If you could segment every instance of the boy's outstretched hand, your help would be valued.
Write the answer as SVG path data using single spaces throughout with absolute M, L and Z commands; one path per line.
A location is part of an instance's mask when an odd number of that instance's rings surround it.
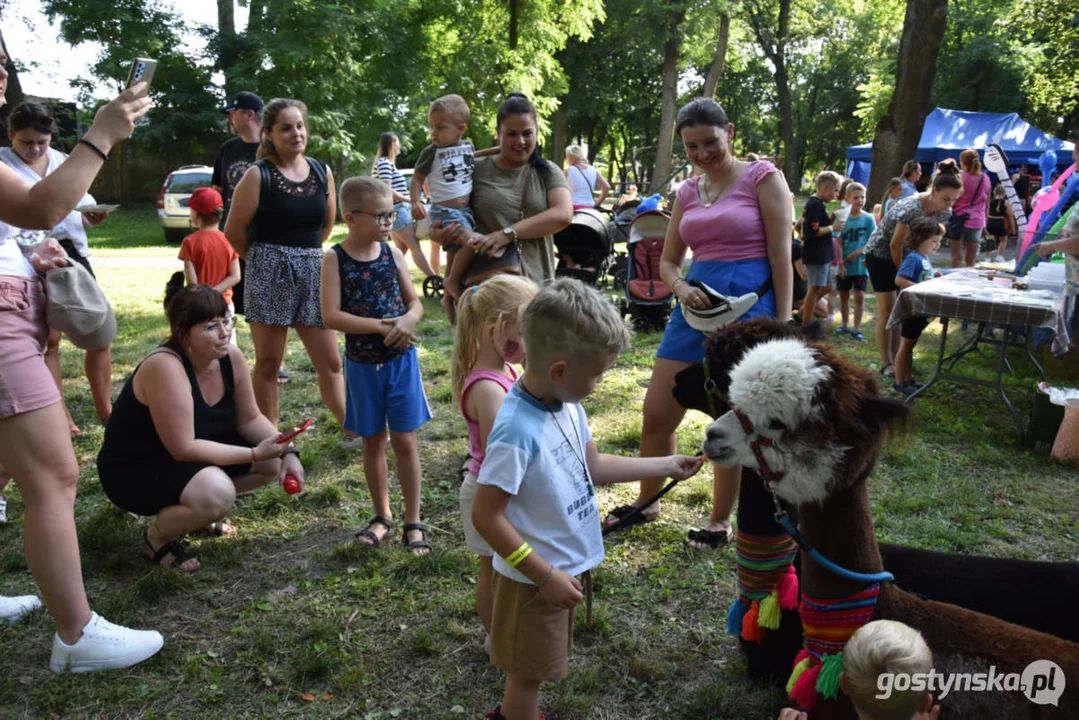
M 583 600 L 582 587 L 577 579 L 563 571 L 555 569 L 550 577 L 539 589 L 540 595 L 550 604 L 563 609 L 571 609 Z
M 703 456 L 672 455 L 666 458 L 669 466 L 665 472 L 666 476 L 678 481 L 684 480 L 697 474 L 701 468 L 704 462 Z

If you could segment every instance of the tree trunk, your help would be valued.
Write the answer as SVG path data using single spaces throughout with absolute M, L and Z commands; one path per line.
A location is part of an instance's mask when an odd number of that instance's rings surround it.
M 781 56 L 774 73 L 780 110 L 779 131 L 782 143 L 784 156 L 783 161 L 783 172 L 790 191 L 797 191 L 801 184 L 801 171 L 799 165 L 798 151 L 794 135 L 793 117 L 788 75 L 786 70 L 785 61 Z
M 217 0 L 218 26 L 218 55 L 217 62 L 218 68 L 224 73 L 226 95 L 230 96 L 242 89 L 238 87 L 237 68 L 238 52 L 234 16 L 234 0 Z
M 565 148 L 567 144 L 566 137 L 566 127 L 564 107 L 560 104 L 554 115 L 553 123 L 552 138 L 551 161 L 560 166 L 562 165 L 565 155 Z
M 728 12 L 721 15 L 718 31 L 715 57 L 706 78 L 703 93 L 705 97 L 715 98 L 719 81 L 724 69 L 729 39 L 730 19 Z
M 651 192 L 663 192 L 662 184 L 666 181 L 670 173 L 677 97 L 678 65 L 682 41 L 681 36 L 681 26 L 685 18 L 684 5 L 673 1 L 669 3 L 670 11 L 664 53 L 661 115 L 658 141 L 656 147 L 656 159 L 649 190 Z
M 937 63 L 947 19 L 947 0 L 908 0 L 902 33 L 894 94 L 886 113 L 878 122 L 875 130 L 870 181 L 867 194 L 869 198 L 881 197 L 889 179 L 900 174 L 904 161 L 914 157 L 926 117 L 930 110 L 930 94 L 937 70 Z
M 510 23 L 509 24 L 509 48 L 512 52 L 517 49 L 520 18 L 520 6 L 521 0 L 509 0 Z
M 795 192 L 800 185 L 801 175 L 797 149 L 795 143 L 792 107 L 785 53 L 789 31 L 791 0 L 778 0 L 778 18 L 774 18 L 770 7 L 764 7 L 754 0 L 747 0 L 745 6 L 749 25 L 766 58 L 772 63 L 778 103 L 780 112 L 779 125 L 780 138 L 783 146 L 783 170 L 788 187 Z
M 0 124 L 6 127 L 11 110 L 25 99 L 25 95 L 21 87 L 14 61 L 8 50 L 1 30 L 0 33 L 0 46 L 8 60 L 4 68 L 9 75 L 5 94 L 5 102 L 0 111 Z M 10 142 L 6 133 L 0 133 L 0 145 L 9 146 Z

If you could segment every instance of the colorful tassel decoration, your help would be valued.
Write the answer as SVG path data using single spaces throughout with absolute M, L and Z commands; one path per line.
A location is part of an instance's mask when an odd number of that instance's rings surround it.
M 787 574 L 782 577 L 776 587 L 779 600 L 779 605 L 782 610 L 792 610 L 796 609 L 798 604 L 799 586 L 798 578 L 795 569 L 793 565 L 788 567 Z
M 800 705 L 804 710 L 808 711 L 812 710 L 816 703 L 818 698 L 816 687 L 816 682 L 820 673 L 822 666 L 818 664 L 810 667 L 803 672 L 794 684 L 788 696 Z
M 779 604 L 777 592 L 774 590 L 761 601 L 758 623 L 760 627 L 774 630 L 779 628 L 781 619 L 781 612 Z
M 816 684 L 816 690 L 824 697 L 830 699 L 837 699 L 840 685 L 840 678 L 843 668 L 843 651 L 838 653 L 833 655 L 823 655 L 821 659 L 822 665 Z
M 741 599 L 736 597 L 728 612 L 726 620 L 726 630 L 729 635 L 740 635 L 744 616 L 748 609 L 747 604 Z
M 763 638 L 763 630 L 759 626 L 759 601 L 754 601 L 749 610 L 743 618 L 742 627 L 742 638 L 748 641 L 755 641 L 760 642 Z
M 794 666 L 785 688 L 788 695 L 790 695 L 796 682 L 803 673 L 809 668 L 811 661 L 807 651 L 803 650 L 796 657 Z

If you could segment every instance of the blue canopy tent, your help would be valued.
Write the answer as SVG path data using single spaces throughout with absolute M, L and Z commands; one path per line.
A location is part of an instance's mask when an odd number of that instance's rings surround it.
M 914 158 L 924 164 L 933 164 L 945 158 L 958 158 L 960 152 L 967 148 L 984 149 L 987 144 L 997 142 L 1006 154 L 1011 165 L 1037 165 L 1040 155 L 1047 150 L 1057 151 L 1059 172 L 1071 165 L 1072 143 L 1062 141 L 1032 126 L 1015 113 L 990 113 L 963 111 L 936 108 L 927 116 Z M 872 143 L 847 147 L 847 176 L 864 184 L 868 183 L 871 165 Z

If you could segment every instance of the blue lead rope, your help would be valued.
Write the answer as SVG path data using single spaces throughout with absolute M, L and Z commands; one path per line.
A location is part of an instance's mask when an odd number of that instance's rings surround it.
M 806 550 L 811 558 L 823 567 L 839 577 L 852 581 L 865 583 L 894 582 L 894 575 L 886 571 L 877 573 L 860 573 L 843 568 L 825 557 L 811 545 L 808 541 L 793 525 L 785 512 L 776 512 L 776 519 L 783 528 L 796 542 L 802 549 Z

